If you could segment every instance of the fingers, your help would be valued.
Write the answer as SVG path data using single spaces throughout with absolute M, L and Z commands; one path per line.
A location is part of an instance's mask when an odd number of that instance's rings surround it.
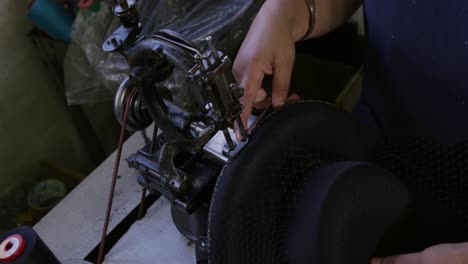
M 240 71 L 235 70 L 235 75 L 236 79 L 240 82 L 241 86 L 244 87 L 244 96 L 240 100 L 243 106 L 243 109 L 241 115 L 241 119 L 245 129 L 247 127 L 247 120 L 252 110 L 254 103 L 256 102 L 258 91 L 264 89 L 260 89 L 264 75 L 264 73 L 261 69 L 257 68 L 258 69 L 252 68 L 254 69 L 243 69 Z M 236 137 L 238 141 L 243 139 L 240 134 L 238 129 L 236 126 Z M 262 91 L 259 96 L 261 97 L 263 96 Z M 266 92 L 265 95 L 266 98 Z
M 280 107 L 284 105 L 286 101 L 288 94 L 291 78 L 293 66 L 294 59 L 294 55 L 292 55 L 292 58 L 289 58 L 278 61 L 275 65 L 273 76 L 273 80 L 272 103 L 274 108 Z
M 462 243 L 460 244 L 443 244 L 430 247 L 421 252 L 405 254 L 381 258 L 373 258 L 369 264 L 429 264 L 444 263 L 459 264 L 468 263 L 468 243 Z
M 263 88 L 261 88 L 257 90 L 256 96 L 252 108 L 248 109 L 249 113 L 249 116 L 253 108 L 258 109 L 264 109 L 271 105 L 271 103 L 272 99 L 271 99 Z M 285 104 L 292 104 L 298 102 L 301 98 L 296 93 L 292 93 L 285 101 Z M 242 137 L 240 136 L 239 129 L 235 123 L 236 139 L 238 140 L 242 140 Z M 242 118 L 245 130 L 246 129 L 248 129 L 247 125 L 247 121 L 248 117 L 247 115 L 246 119 Z M 244 107 L 243 114 L 247 113 L 247 109 L 246 111 Z
M 270 105 L 271 105 L 271 97 L 268 97 L 267 94 L 263 88 L 262 88 L 258 90 L 256 100 L 253 107 L 256 109 L 264 109 Z M 292 104 L 298 102 L 301 98 L 296 93 L 292 93 L 287 99 L 286 98 L 285 105 Z
M 398 263 L 394 261 L 396 261 L 396 257 L 394 256 L 390 257 L 380 258 L 372 258 L 371 263 L 372 264 L 398 264 Z
M 421 259 L 421 254 L 417 253 L 410 253 L 412 254 L 407 254 L 392 256 L 381 258 L 373 258 L 370 263 L 372 264 L 427 264 Z M 429 264 L 432 262 L 428 262 L 430 263 L 426 263 Z
M 240 102 L 243 104 L 243 110 L 241 114 L 241 119 L 244 126 L 247 130 L 247 120 L 252 111 L 253 107 L 262 109 L 266 107 L 270 102 L 266 92 L 261 86 L 265 73 L 270 73 L 270 71 L 266 71 L 259 67 L 254 67 L 242 68 L 238 66 L 234 68 L 234 72 L 236 79 L 240 81 L 241 86 L 244 87 L 244 95 Z M 288 104 L 296 102 L 301 99 L 296 93 L 288 97 L 288 94 L 292 71 L 293 63 L 293 59 L 274 68 L 273 76 L 273 90 L 272 99 L 271 99 L 273 107 L 280 107 L 287 103 Z M 236 126 L 236 140 L 243 140 L 239 132 L 239 128 Z
M 244 96 L 241 100 L 242 105 L 243 103 L 244 108 L 243 108 L 241 116 L 244 126 L 248 125 L 247 124 L 246 122 L 252 111 L 253 106 L 256 101 L 257 95 L 260 88 L 263 77 L 263 74 L 258 74 L 260 75 L 250 77 L 250 79 L 243 84 L 240 84 L 245 88 L 245 92 Z
M 261 88 L 257 91 L 257 95 L 255 100 L 254 107 L 256 109 L 262 109 L 266 108 L 269 104 L 271 100 L 271 98 L 269 98 L 266 92 L 263 88 Z
M 298 94 L 294 93 L 290 95 L 286 100 L 286 104 L 292 104 L 297 102 L 301 99 Z
M 426 264 L 446 263 L 455 264 L 461 264 L 468 263 L 468 243 L 462 243 L 458 244 L 442 244 L 431 247 L 421 252 L 421 262 L 419 263 Z
M 264 101 L 267 97 L 268 96 L 266 92 L 263 88 L 260 88 L 257 92 L 255 102 L 256 103 Z

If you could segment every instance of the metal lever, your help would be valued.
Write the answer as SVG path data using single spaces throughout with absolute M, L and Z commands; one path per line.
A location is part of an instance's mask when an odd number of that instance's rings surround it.
M 269 101 L 267 105 L 263 111 L 258 117 L 252 125 L 248 128 L 247 133 L 247 137 L 249 137 L 252 132 L 264 118 L 268 112 L 271 108 L 271 101 Z

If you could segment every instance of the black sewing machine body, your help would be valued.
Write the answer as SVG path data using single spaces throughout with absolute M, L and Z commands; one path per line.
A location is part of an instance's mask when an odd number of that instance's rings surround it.
M 243 128 L 239 115 L 242 109 L 239 99 L 243 96 L 243 89 L 236 84 L 231 72 L 231 61 L 228 56 L 216 48 L 210 35 L 196 43 L 175 32 L 168 30 L 162 30 L 150 36 L 139 36 L 141 26 L 134 3 L 120 1 L 113 9 L 115 14 L 121 19 L 122 25 L 103 43 L 104 51 L 117 51 L 126 57 L 131 71 L 128 78 L 121 84 L 116 95 L 114 108 L 117 119 L 122 123 L 124 112 L 128 111 L 126 130 L 133 131 L 141 130 L 155 122 L 155 132 L 152 137 L 142 149 L 127 158 L 128 165 L 139 171 L 138 183 L 152 193 L 160 193 L 172 203 L 172 214 L 175 224 L 182 233 L 191 240 L 197 241 L 206 239 L 208 210 L 210 200 L 216 180 L 223 166 L 240 152 L 247 142 L 249 132 Z M 240 127 L 246 141 L 236 142 L 233 130 L 234 122 Z M 184 86 L 184 100 L 180 101 L 180 89 L 166 81 L 174 78 Z M 250 124 L 254 127 L 256 118 L 251 116 Z M 158 128 L 161 133 L 157 134 Z
M 231 61 L 227 53 L 217 49 L 212 37 L 208 36 L 195 42 L 173 31 L 162 30 L 147 36 L 140 36 L 141 27 L 134 4 L 121 0 L 114 8 L 114 13 L 121 18 L 122 26 L 104 42 L 103 50 L 117 51 L 127 58 L 130 69 L 129 77 L 122 83 L 115 98 L 115 111 L 117 119 L 122 122 L 124 113 L 128 113 L 127 130 L 138 131 L 155 122 L 155 133 L 141 150 L 127 158 L 129 166 L 139 171 L 138 183 L 151 192 L 161 194 L 171 202 L 174 223 L 182 234 L 196 242 L 201 255 L 208 254 L 212 263 L 277 263 L 291 263 L 285 260 L 298 257 L 305 263 L 315 260 L 319 263 L 363 263 L 374 256 L 376 246 L 385 255 L 394 255 L 410 249 L 422 249 L 438 237 L 412 241 L 408 245 L 392 244 L 393 239 L 384 236 L 391 226 L 403 223 L 396 234 L 407 234 L 402 218 L 411 207 L 411 181 L 402 183 L 401 179 L 411 166 L 397 156 L 386 159 L 384 155 L 393 153 L 383 146 L 374 131 L 355 120 L 349 115 L 327 104 L 315 102 L 302 102 L 275 112 L 252 135 L 251 133 L 266 112 L 249 120 L 248 128 L 243 127 L 239 117 L 242 107 L 239 100 L 243 95 L 243 90 L 235 81 L 231 72 Z M 415 216 L 410 230 L 416 230 L 425 214 L 434 216 L 428 211 Z M 237 142 L 232 129 L 236 123 L 246 141 Z M 432 179 L 426 179 L 426 172 L 421 174 L 430 191 Z M 454 152 L 461 161 L 465 154 Z M 394 153 L 406 153 L 404 148 Z M 262 1 L 253 1 L 260 7 Z M 242 154 L 238 159 L 234 159 L 242 150 Z M 424 198 L 431 191 L 422 193 Z M 447 241 L 443 235 L 440 241 Z

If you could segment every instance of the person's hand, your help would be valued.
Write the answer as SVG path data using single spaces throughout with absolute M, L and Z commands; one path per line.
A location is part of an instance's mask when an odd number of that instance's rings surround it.
M 431 247 L 419 253 L 407 254 L 402 255 L 383 258 L 375 258 L 371 260 L 371 264 L 443 264 L 447 263 L 454 264 L 464 264 L 468 263 L 468 243 L 461 244 L 444 244 Z
M 272 96 L 272 105 L 276 108 L 288 103 L 299 100 L 299 97 L 295 94 L 288 97 L 289 86 L 295 57 L 295 42 L 301 39 L 306 32 L 308 26 L 309 14 L 305 0 L 267 0 L 255 18 L 238 54 L 233 66 L 233 73 L 236 80 L 244 89 L 244 96 L 241 100 L 244 107 L 241 116 L 244 127 L 253 107 L 261 107 L 268 100 L 266 91 L 261 87 L 265 74 L 269 75 L 273 75 Z

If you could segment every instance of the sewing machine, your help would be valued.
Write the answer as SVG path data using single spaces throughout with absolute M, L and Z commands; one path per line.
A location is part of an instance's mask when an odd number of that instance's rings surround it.
M 142 130 L 154 122 L 156 127 L 150 141 L 141 149 L 127 158 L 128 165 L 139 171 L 138 183 L 152 193 L 159 193 L 169 200 L 172 206 L 172 217 L 179 231 L 191 240 L 206 244 L 208 208 L 215 182 L 223 166 L 239 153 L 248 141 L 249 130 L 244 127 L 240 118 L 242 106 L 239 100 L 243 95 L 243 90 L 235 81 L 231 72 L 231 59 L 216 48 L 210 35 L 200 43 L 195 43 L 170 30 L 161 30 L 149 37 L 140 37 L 138 33 L 141 26 L 134 3 L 120 1 L 113 9 L 116 16 L 120 17 L 122 25 L 103 43 L 103 49 L 110 52 L 117 51 L 126 57 L 131 71 L 129 76 L 120 86 L 116 94 L 114 108 L 117 119 L 130 131 Z M 177 76 L 178 80 L 183 86 L 168 87 L 165 82 L 173 75 Z M 233 130 L 234 123 L 239 129 L 244 141 L 236 141 Z M 250 120 L 250 131 L 259 119 L 252 116 Z M 127 119 L 123 122 L 124 112 L 128 112 Z M 159 129 L 161 134 L 155 133 Z
M 354 259 L 359 264 L 371 254 L 371 247 L 361 247 L 355 242 L 342 247 L 337 241 L 357 238 L 353 232 L 346 233 L 346 237 L 333 231 L 339 226 L 346 230 L 364 230 L 359 235 L 359 240 L 372 246 L 378 241 L 377 236 L 402 214 L 407 204 L 407 190 L 387 172 L 366 162 L 374 159 L 377 142 L 375 134 L 332 105 L 314 101 L 302 102 L 275 112 L 268 119 L 264 118 L 269 108 L 256 117 L 252 116 L 245 128 L 240 119 L 242 90 L 231 75 L 231 59 L 210 35 L 195 42 L 174 31 L 163 29 L 149 35 L 140 34 L 142 27 L 134 2 L 121 0 L 113 7 L 114 14 L 120 18 L 121 26 L 103 42 L 102 49 L 109 52 L 117 52 L 127 60 L 129 68 L 128 77 L 121 84 L 115 97 L 114 110 L 117 120 L 130 132 L 142 130 L 154 123 L 151 135 L 144 143 L 136 144 L 139 149 L 125 154 L 127 163 L 125 182 L 131 186 L 135 180 L 143 188 L 142 203 L 146 198 L 145 190 L 162 196 L 169 201 L 172 220 L 179 232 L 196 245 L 197 260 L 202 261 L 210 257 L 211 263 L 245 263 L 241 259 L 248 259 L 253 263 L 267 263 L 255 257 L 259 255 L 272 259 L 269 263 L 280 261 L 275 255 L 286 258 L 299 256 L 308 261 L 316 259 L 324 246 L 330 258 Z M 157 247 L 158 252 L 177 254 L 184 251 L 184 243 L 172 244 L 177 239 L 173 232 L 167 249 L 164 232 L 172 227 L 167 219 L 169 208 L 159 199 L 157 212 L 158 220 L 164 222 L 164 227 L 147 236 L 160 243 Z M 133 251 L 127 246 L 146 247 L 139 233 L 130 242 L 113 250 L 118 254 L 127 250 L 131 259 Z M 367 212 L 360 208 L 373 208 L 376 216 L 372 225 L 366 224 Z M 88 248 L 73 255 L 81 258 L 94 259 Z M 118 217 L 117 210 L 125 207 L 112 208 L 111 226 L 118 230 L 113 222 Z M 322 215 L 321 209 L 325 200 L 337 202 L 328 204 L 327 215 Z M 233 130 L 234 125 L 238 127 L 243 141 L 236 141 Z M 51 245 L 63 252 L 70 249 L 63 245 Z M 317 184 L 309 184 L 308 179 L 317 179 Z M 42 222 L 50 222 L 54 212 Z M 257 166 L 247 166 L 245 160 L 250 161 Z M 117 196 L 122 205 L 128 202 Z M 290 220 L 305 219 L 308 221 L 291 222 Z M 311 249 L 304 249 L 302 245 L 310 245 Z M 353 180 L 339 181 L 350 176 Z M 94 231 L 92 243 L 97 242 Z M 252 133 L 261 122 L 261 128 Z M 136 205 L 133 192 L 132 205 Z M 304 198 L 300 195 L 317 195 Z M 346 218 L 340 215 L 344 210 Z M 80 195 L 75 191 L 71 196 Z M 338 184 L 328 184 L 336 180 Z

